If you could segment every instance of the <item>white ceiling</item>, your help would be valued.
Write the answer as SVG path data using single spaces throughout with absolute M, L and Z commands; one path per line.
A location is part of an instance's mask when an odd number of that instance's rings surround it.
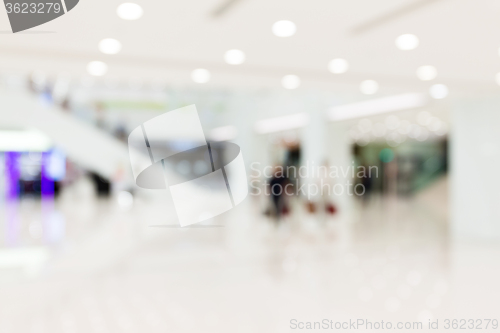
M 497 51 L 500 46 L 500 0 L 437 0 L 410 13 L 396 18 L 362 33 L 353 33 L 355 28 L 412 3 L 426 0 L 240 0 L 227 13 L 216 19 L 210 14 L 224 0 L 186 0 L 180 1 L 134 0 L 144 8 L 144 15 L 139 21 L 124 21 L 117 17 L 116 9 L 122 0 L 81 0 L 76 8 L 62 17 L 25 33 L 7 34 L 10 28 L 5 10 L 0 10 L 0 52 L 0 68 L 3 72 L 41 69 L 55 74 L 63 71 L 83 76 L 87 62 L 102 59 L 110 65 L 108 77 L 139 77 L 183 84 L 190 82 L 189 74 L 192 69 L 202 67 L 209 69 L 213 76 L 210 85 L 250 85 L 279 86 L 280 77 L 286 74 L 297 74 L 303 79 L 303 87 L 314 86 L 329 87 L 337 83 L 355 87 L 364 79 L 376 79 L 383 86 L 404 90 L 425 90 L 431 84 L 417 80 L 415 69 L 422 65 L 434 65 L 438 70 L 438 78 L 432 82 L 444 83 L 462 91 L 497 93 L 500 89 L 495 83 L 495 74 L 500 71 L 500 58 Z M 289 38 L 277 38 L 271 32 L 272 23 L 282 19 L 293 20 L 298 26 L 297 34 Z M 399 51 L 394 44 L 395 38 L 404 33 L 414 33 L 420 38 L 420 46 L 414 51 Z M 122 42 L 124 50 L 118 55 L 102 55 L 96 47 L 102 38 L 116 38 Z M 230 66 L 223 62 L 224 51 L 234 48 L 244 50 L 248 60 L 241 66 Z M 347 58 L 351 66 L 349 73 L 338 75 L 327 72 L 327 61 L 337 57 Z

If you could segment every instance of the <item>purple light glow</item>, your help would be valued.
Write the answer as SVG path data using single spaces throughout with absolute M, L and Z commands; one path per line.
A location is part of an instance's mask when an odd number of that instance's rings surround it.
M 17 199 L 19 195 L 20 166 L 19 161 L 21 154 L 17 152 L 6 152 L 5 154 L 6 188 L 6 196 L 5 196 L 7 200 Z
M 43 238 L 46 243 L 51 243 L 52 241 L 51 231 L 53 228 L 52 217 L 54 214 L 54 181 L 50 173 L 50 164 L 52 152 L 42 152 L 41 167 L 41 210 L 42 218 Z
M 44 153 L 42 154 L 41 177 L 41 192 L 42 200 L 47 199 L 53 199 L 54 195 L 54 182 L 50 176 L 48 170 L 48 164 L 50 160 L 51 155 L 50 151 L 49 153 Z
M 20 173 L 20 167 L 19 163 L 21 154 L 17 152 L 5 152 L 5 179 L 6 187 L 5 185 L 6 194 L 5 192 L 6 204 L 6 243 L 12 246 L 16 245 L 18 241 L 20 230 L 20 222 L 18 208 L 19 187 Z

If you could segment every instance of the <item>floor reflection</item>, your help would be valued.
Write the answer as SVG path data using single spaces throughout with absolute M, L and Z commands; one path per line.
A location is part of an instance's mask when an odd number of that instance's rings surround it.
M 402 322 L 441 320 L 448 318 L 494 318 L 499 293 L 500 264 L 496 260 L 500 249 L 494 245 L 457 243 L 450 240 L 447 217 L 435 202 L 446 198 L 446 183 L 438 184 L 434 188 L 413 198 L 374 198 L 368 202 L 355 203 L 350 214 L 317 219 L 296 202 L 291 215 L 278 225 L 263 215 L 252 200 L 209 222 L 224 227 L 179 229 L 167 227 L 173 223 L 170 209 L 159 194 L 147 197 L 137 196 L 132 207 L 122 207 L 114 200 L 97 200 L 88 195 L 87 184 L 80 184 L 52 204 L 31 202 L 28 210 L 24 201 L 16 209 L 21 221 L 21 245 L 16 250 L 33 251 L 17 255 L 17 260 L 36 268 L 31 270 L 7 265 L 6 247 L 0 251 L 1 278 L 0 297 L 0 332 L 290 332 L 290 320 L 309 321 L 363 319 Z M 34 238 L 33 210 L 41 214 L 45 244 L 25 241 Z

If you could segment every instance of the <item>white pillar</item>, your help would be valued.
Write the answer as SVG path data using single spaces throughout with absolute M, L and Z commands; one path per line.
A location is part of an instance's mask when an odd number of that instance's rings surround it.
M 307 162 L 312 163 L 316 166 L 322 165 L 327 157 L 326 140 L 327 121 L 323 109 L 319 108 L 314 108 L 309 114 L 310 119 L 308 125 L 302 131 L 301 145 L 302 155 L 303 153 L 302 159 L 305 166 Z
M 485 241 L 490 240 L 500 240 L 500 100 L 495 99 L 463 101 L 455 106 L 452 114 L 451 145 L 451 187 L 451 218 L 453 234 L 458 238 L 476 239 Z
M 334 184 L 338 184 L 342 185 L 343 193 L 342 195 L 336 195 L 333 197 L 339 209 L 339 215 L 344 218 L 348 218 L 353 209 L 352 205 L 353 201 L 353 196 L 348 194 L 353 192 L 352 186 L 353 180 L 352 176 L 353 166 L 352 146 L 350 142 L 349 133 L 349 127 L 347 122 L 334 122 L 329 124 L 327 128 L 328 130 L 325 143 L 327 150 L 328 160 L 330 167 L 336 167 L 339 171 L 338 178 L 333 179 Z

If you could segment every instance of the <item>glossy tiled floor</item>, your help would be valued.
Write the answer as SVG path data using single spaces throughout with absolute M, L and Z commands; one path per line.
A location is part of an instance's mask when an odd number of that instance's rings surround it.
M 293 332 L 291 323 L 321 322 L 325 319 L 334 323 L 360 319 L 393 324 L 422 321 L 425 332 L 429 321 L 439 320 L 439 331 L 447 331 L 445 319 L 500 319 L 500 248 L 494 245 L 456 243 L 449 236 L 446 205 L 446 184 L 442 182 L 413 199 L 376 198 L 364 204 L 355 202 L 351 213 L 329 218 L 308 215 L 297 204 L 289 218 L 277 225 L 261 215 L 256 198 L 250 198 L 242 205 L 211 222 L 225 227 L 175 229 L 171 207 L 165 204 L 161 192 L 137 196 L 133 207 L 124 209 L 113 200 L 93 200 L 85 183 L 68 191 L 54 204 L 26 200 L 11 207 L 3 206 L 5 244 L 0 253 L 0 332 L 141 332 L 229 332 L 233 333 Z M 357 331 L 366 331 L 366 326 L 359 326 Z

